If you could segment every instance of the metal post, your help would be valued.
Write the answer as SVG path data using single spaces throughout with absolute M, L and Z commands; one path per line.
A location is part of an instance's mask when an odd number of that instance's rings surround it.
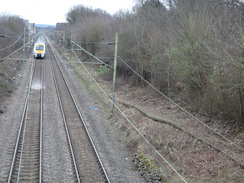
M 25 45 L 25 28 L 24 26 L 23 39 L 23 45 L 22 58 L 24 59 Z
M 23 39 L 23 47 L 22 58 L 24 58 L 25 46 L 25 28 L 24 26 Z
M 28 34 L 28 41 L 27 42 L 31 41 L 30 40 L 30 36 L 31 30 L 29 27 L 27 32 Z M 30 49 L 30 44 L 28 42 L 28 52 Z
M 25 26 L 24 28 L 24 33 L 23 46 L 23 52 L 25 52 Z
M 63 31 L 63 47 L 66 47 L 64 46 L 65 36 L 65 31 Z
M 112 103 L 113 101 L 112 107 L 112 111 L 114 111 L 115 94 L 115 87 L 116 79 L 117 63 L 117 58 L 118 42 L 118 33 L 116 33 L 115 36 L 115 46 L 114 59 L 114 63 L 113 78 L 113 84 L 112 91 L 113 89 L 112 94 Z
M 72 55 L 73 49 L 72 36 L 72 30 L 70 33 L 70 61 L 72 61 Z

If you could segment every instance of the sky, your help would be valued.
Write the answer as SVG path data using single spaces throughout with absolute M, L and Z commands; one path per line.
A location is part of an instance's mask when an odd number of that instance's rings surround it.
M 135 3 L 134 0 L 2 0 L 0 4 L 0 14 L 5 13 L 12 15 L 17 15 L 24 19 L 29 20 L 30 23 L 43 24 L 56 25 L 56 23 L 65 22 L 65 14 L 69 12 L 70 8 L 76 5 L 82 5 L 86 7 L 92 8 L 94 9 L 99 8 L 106 11 L 111 14 L 115 13 L 119 10 L 131 10 Z

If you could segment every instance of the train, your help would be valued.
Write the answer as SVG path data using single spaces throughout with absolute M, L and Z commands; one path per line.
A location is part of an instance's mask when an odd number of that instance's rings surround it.
M 43 59 L 45 57 L 46 49 L 45 41 L 45 37 L 39 37 L 35 43 L 34 46 L 33 50 L 33 54 L 36 59 L 39 58 Z

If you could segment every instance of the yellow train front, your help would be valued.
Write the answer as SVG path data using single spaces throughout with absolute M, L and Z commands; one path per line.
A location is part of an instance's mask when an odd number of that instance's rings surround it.
M 46 49 L 45 51 L 46 47 L 45 49 L 45 43 L 42 43 L 36 42 L 34 46 L 33 53 L 35 58 L 44 58 L 45 56 L 45 55 Z

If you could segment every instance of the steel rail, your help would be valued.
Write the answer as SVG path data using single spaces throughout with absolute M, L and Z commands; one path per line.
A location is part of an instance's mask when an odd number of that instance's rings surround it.
M 39 137 L 40 138 L 39 147 L 40 148 L 39 151 L 39 183 L 42 183 L 42 145 L 43 139 L 42 141 L 43 137 L 43 100 L 44 96 L 43 98 L 44 92 L 43 93 L 44 79 L 44 72 L 41 72 L 41 81 L 40 98 L 40 118 L 39 116 L 40 122 L 40 130 L 39 128 L 40 132 Z M 43 65 L 43 61 L 42 64 L 42 68 L 44 68 Z
M 10 183 L 13 174 L 13 170 L 14 168 L 15 162 L 17 155 L 18 148 L 20 144 L 20 140 L 23 129 L 26 121 L 26 117 L 29 101 L 31 89 L 31 86 L 32 84 L 35 71 L 36 65 L 32 57 L 32 63 L 29 82 L 26 96 L 23 109 L 21 120 L 19 128 L 17 137 L 16 142 L 12 159 L 9 173 L 8 178 L 8 183 Z M 39 176 L 39 182 L 41 182 L 41 177 Z M 41 167 L 39 167 L 39 172 L 41 172 Z M 41 116 L 43 115 L 41 114 L 40 114 Z M 41 139 L 40 142 L 41 144 Z M 42 174 L 38 174 L 40 175 Z M 40 156 L 41 158 L 41 155 Z
M 14 164 L 16 157 L 19 144 L 20 140 L 21 133 L 24 122 L 26 115 L 27 108 L 28 106 L 30 90 L 31 90 L 31 86 L 33 79 L 35 65 L 35 61 L 34 63 L 32 58 L 32 64 L 31 68 L 29 84 L 26 96 L 23 110 L 21 119 L 20 126 L 18 131 L 18 135 L 16 141 L 16 143 L 13 156 L 11 163 L 11 165 L 8 178 L 8 183 L 12 182 L 11 181 L 11 179 L 13 172 Z
M 50 44 L 51 51 L 52 51 L 58 66 L 64 80 L 70 95 L 75 105 L 75 107 L 78 113 L 83 126 L 84 126 L 85 131 L 91 144 L 97 158 L 104 174 L 107 182 L 110 183 L 109 177 L 106 171 L 101 159 L 97 150 L 95 146 L 95 144 L 88 130 L 87 126 L 84 121 L 85 121 L 78 107 L 77 102 L 74 96 L 71 91 L 70 87 L 64 74 L 60 66 L 60 65 L 57 60 L 58 60 L 56 56 L 53 51 L 53 49 L 49 42 L 49 40 L 48 39 L 49 46 Z
M 22 114 L 20 125 L 18 132 L 13 157 L 11 163 L 11 165 L 8 177 L 8 183 L 10 183 L 11 182 L 15 164 L 20 143 L 21 136 L 24 132 L 25 134 L 26 117 L 28 109 L 30 96 L 32 83 L 33 83 L 34 74 L 36 69 L 36 65 L 35 60 L 34 62 L 32 57 L 32 63 L 30 75 L 29 83 L 26 96 Z M 39 156 L 39 183 L 43 182 L 42 181 L 42 132 L 43 110 L 43 90 L 41 87 L 40 94 L 41 95 L 40 102 L 40 112 L 39 117 L 40 123 L 39 130 L 40 135 L 39 140 L 39 149 L 40 147 Z M 17 182 L 19 182 L 20 172 L 22 157 L 22 152 L 21 152 L 19 168 L 18 173 Z M 44 77 L 43 71 L 41 71 L 41 85 L 43 85 L 43 75 Z
M 68 142 L 71 155 L 76 176 L 78 183 L 82 182 L 80 180 L 79 172 L 77 167 L 77 163 L 76 162 L 74 153 L 72 145 L 71 140 L 68 129 L 66 119 L 64 112 L 63 106 L 60 94 L 58 87 L 57 80 L 55 74 L 53 63 L 51 62 L 52 67 L 51 68 L 53 75 L 54 82 L 58 98 L 58 100 L 59 104 L 63 119 L 64 123 L 65 130 L 67 137 Z M 49 51 L 49 53 L 52 52 L 53 57 L 54 56 L 53 52 L 52 51 L 53 50 Z M 51 50 L 51 47 L 50 48 Z

